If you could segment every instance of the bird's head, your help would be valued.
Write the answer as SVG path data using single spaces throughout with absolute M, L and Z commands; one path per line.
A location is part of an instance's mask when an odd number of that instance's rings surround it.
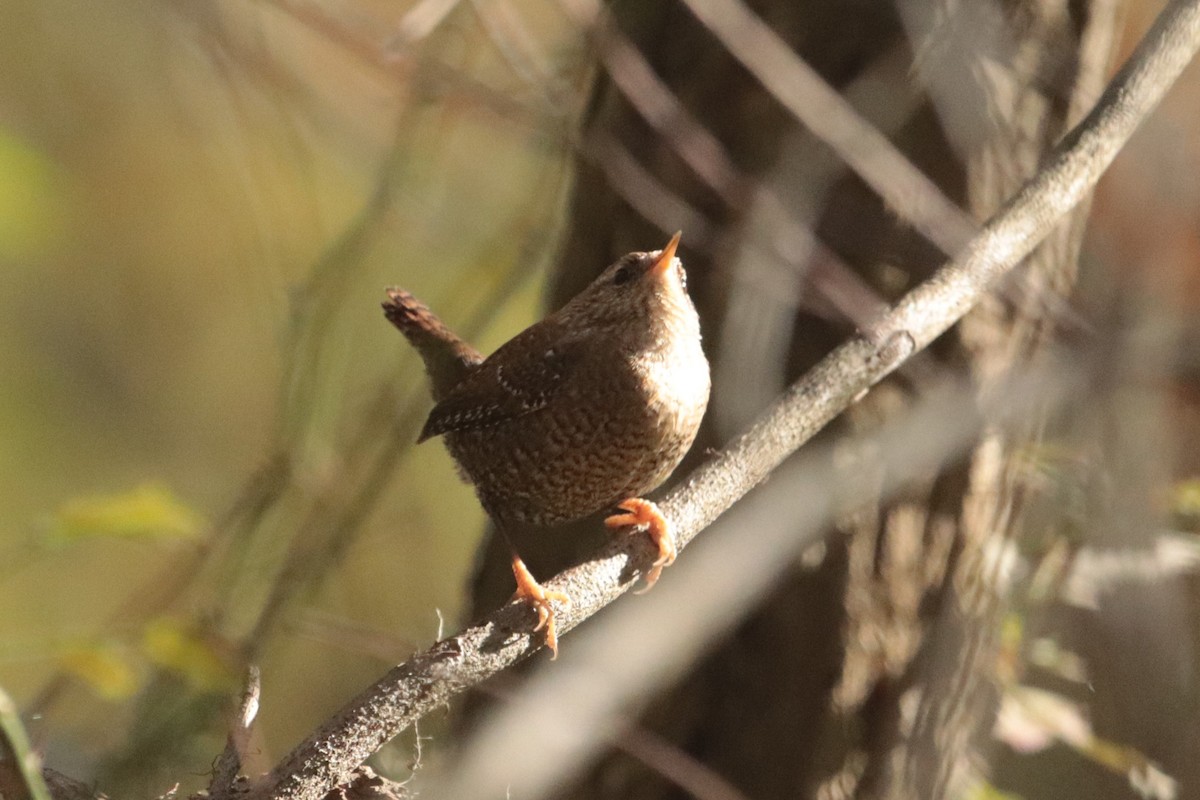
M 662 250 L 629 253 L 613 263 L 559 312 L 559 317 L 565 321 L 619 329 L 647 326 L 691 324 L 697 315 L 686 290 L 686 276 L 680 259 L 675 256 L 682 234 L 678 231 Z

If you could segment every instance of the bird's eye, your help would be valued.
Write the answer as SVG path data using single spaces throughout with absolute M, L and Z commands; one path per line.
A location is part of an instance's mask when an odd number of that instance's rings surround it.
M 678 272 L 681 287 L 686 294 L 687 291 L 687 278 L 686 271 L 679 267 Z
M 630 265 L 623 265 L 616 270 L 613 279 L 613 285 L 620 286 L 626 284 L 634 277 L 635 273 L 633 269 Z

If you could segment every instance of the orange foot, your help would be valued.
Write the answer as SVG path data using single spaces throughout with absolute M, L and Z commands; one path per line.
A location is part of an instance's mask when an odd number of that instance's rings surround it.
M 558 654 L 556 626 L 555 622 L 556 612 L 551 604 L 556 601 L 568 608 L 572 605 L 570 598 L 564 593 L 545 589 L 532 575 L 522 560 L 513 554 L 512 568 L 518 589 L 513 597 L 526 601 L 537 613 L 539 621 L 533 632 L 546 628 L 545 643 L 552 653 L 552 660 L 556 659 Z
M 669 522 L 653 502 L 639 498 L 629 498 L 616 506 L 627 513 L 609 516 L 605 521 L 606 526 L 613 528 L 629 526 L 634 527 L 645 527 L 651 539 L 659 547 L 659 558 L 654 562 L 650 571 L 645 577 L 647 585 L 637 593 L 648 592 L 658 580 L 664 567 L 672 564 L 676 560 L 677 552 L 673 533 Z

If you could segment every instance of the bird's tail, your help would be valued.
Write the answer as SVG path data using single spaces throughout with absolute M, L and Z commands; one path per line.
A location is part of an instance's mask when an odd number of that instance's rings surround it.
M 382 305 L 385 315 L 405 336 L 421 356 L 430 379 L 434 401 L 438 401 L 463 380 L 483 359 L 482 355 L 448 328 L 427 306 L 408 292 L 398 288 L 388 288 L 387 299 Z

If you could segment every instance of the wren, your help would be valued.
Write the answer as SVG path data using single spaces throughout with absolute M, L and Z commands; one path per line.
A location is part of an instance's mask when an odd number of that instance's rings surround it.
M 401 289 L 389 289 L 383 312 L 423 357 L 435 404 L 417 441 L 440 436 L 510 548 L 518 596 L 534 606 L 549 649 L 557 656 L 554 601 L 570 605 L 566 595 L 544 589 L 529 572 L 504 530 L 517 525 L 553 526 L 609 508 L 621 511 L 604 520 L 609 527 L 644 526 L 659 548 L 659 557 L 646 577 L 648 589 L 675 558 L 676 549 L 669 523 L 654 504 L 640 497 L 663 483 L 691 447 L 706 408 L 710 389 L 709 366 L 702 349 L 698 316 L 688 294 L 683 266 L 675 254 L 681 234 L 677 232 L 662 250 L 631 253 L 619 259 L 562 308 L 522 331 L 486 358 L 452 332 L 426 306 Z

